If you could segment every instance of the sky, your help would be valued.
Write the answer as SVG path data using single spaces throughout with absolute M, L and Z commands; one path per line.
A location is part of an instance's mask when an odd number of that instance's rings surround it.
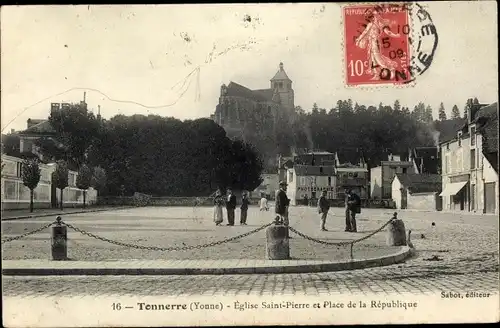
M 462 110 L 468 97 L 477 97 L 481 103 L 496 102 L 498 95 L 497 12 L 496 1 L 450 2 L 424 2 L 437 30 L 439 41 L 434 59 L 428 70 L 417 79 L 414 86 L 402 88 L 391 87 L 359 89 L 346 88 L 344 84 L 344 53 L 341 5 L 337 3 L 287 4 L 94 6 L 1 6 L 1 120 L 2 132 L 25 129 L 27 119 L 48 118 L 51 102 L 77 102 L 83 99 L 84 90 L 90 108 L 96 111 L 99 104 L 102 117 L 109 118 L 117 114 L 155 114 L 185 119 L 208 117 L 214 112 L 220 93 L 220 86 L 233 81 L 253 89 L 267 88 L 281 61 L 293 84 L 296 104 L 309 111 L 315 101 L 322 108 L 333 108 L 339 99 L 349 99 L 364 105 L 392 104 L 398 98 L 402 105 L 412 108 L 420 101 L 433 106 L 435 119 L 439 105 L 442 101 L 449 116 L 454 103 Z

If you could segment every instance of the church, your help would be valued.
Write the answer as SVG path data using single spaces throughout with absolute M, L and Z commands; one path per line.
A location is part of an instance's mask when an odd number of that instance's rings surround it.
M 280 62 L 278 71 L 270 81 L 270 88 L 253 90 L 231 81 L 228 85 L 221 85 L 219 101 L 214 114 L 210 116 L 215 122 L 224 128 L 230 138 L 239 138 L 247 142 L 252 142 L 252 138 L 258 135 L 269 138 L 276 132 L 276 127 L 280 119 L 287 119 L 294 111 L 294 92 L 292 86 L 292 81 L 285 72 L 283 63 Z

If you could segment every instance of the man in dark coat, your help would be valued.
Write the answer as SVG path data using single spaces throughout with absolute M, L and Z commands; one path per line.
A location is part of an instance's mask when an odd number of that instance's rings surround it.
M 248 211 L 249 203 L 248 197 L 245 191 L 242 195 L 242 201 L 240 209 L 241 209 L 240 224 L 243 225 L 247 225 L 246 220 Z
M 330 204 L 326 196 L 327 196 L 327 193 L 324 189 L 318 201 L 318 211 L 321 216 L 320 221 L 321 219 L 321 224 L 320 229 L 323 231 L 328 231 L 325 226 L 326 222 L 327 215 L 330 208 Z
M 232 194 L 232 190 L 228 188 L 227 195 L 227 199 L 226 206 L 228 221 L 228 226 L 234 226 L 235 217 L 236 201 L 236 196 Z
M 279 190 L 276 194 L 275 207 L 275 212 L 279 218 L 282 224 L 286 225 L 287 226 L 289 225 L 288 214 L 288 209 L 290 201 L 287 196 L 286 193 L 287 185 L 285 181 L 281 181 L 279 184 Z
M 361 201 L 360 197 L 351 190 L 347 190 L 346 195 L 346 227 L 345 231 L 350 232 L 357 232 L 356 218 L 356 214 L 361 212 Z

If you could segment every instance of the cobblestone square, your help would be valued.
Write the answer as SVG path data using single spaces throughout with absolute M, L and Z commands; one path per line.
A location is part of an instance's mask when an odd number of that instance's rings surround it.
M 380 294 L 409 293 L 418 294 L 459 291 L 498 292 L 498 218 L 490 215 L 467 215 L 452 213 L 399 211 L 399 217 L 405 221 L 406 230 L 412 229 L 412 241 L 417 251 L 416 256 L 401 264 L 369 269 L 330 273 L 203 276 L 153 276 L 135 277 L 125 276 L 105 277 L 85 276 L 63 277 L 4 277 L 4 294 L 21 296 L 66 295 L 190 295 L 203 294 L 224 295 L 243 294 L 247 295 L 330 294 Z M 119 236 L 122 241 L 150 244 L 149 236 L 154 236 L 155 241 L 161 240 L 161 234 L 180 236 L 181 242 L 200 243 L 213 239 L 222 239 L 229 233 L 235 235 L 252 229 L 266 222 L 272 212 L 260 213 L 254 208 L 250 208 L 249 227 L 214 227 L 211 221 L 211 208 L 175 208 L 141 208 L 111 212 L 105 212 L 68 216 L 63 219 L 79 227 L 110 238 Z M 296 207 L 291 210 L 291 225 L 309 235 L 326 240 L 350 240 L 376 229 L 390 218 L 392 210 L 364 209 L 359 219 L 359 234 L 342 233 L 342 209 L 333 208 L 328 223 L 329 232 L 319 232 L 314 208 Z M 68 238 L 77 240 L 69 243 L 70 253 L 77 251 L 88 259 L 94 257 L 106 260 L 139 254 L 145 258 L 153 258 L 166 255 L 159 252 L 131 253 L 122 247 L 110 247 L 103 242 L 83 238 L 71 231 Z M 34 236 L 25 241 L 17 241 L 3 245 L 3 258 L 47 258 L 49 254 L 49 231 L 40 236 Z M 338 250 L 311 243 L 296 236 L 291 241 L 292 254 L 297 254 L 296 248 L 302 241 L 304 253 L 312 259 L 327 255 L 338 256 Z M 4 237 L 25 232 L 51 220 L 43 218 L 38 220 L 21 220 L 1 223 Z M 232 253 L 243 259 L 251 253 L 258 259 L 263 259 L 263 250 L 254 251 L 263 245 L 265 236 L 260 236 L 245 244 L 228 244 L 239 247 L 238 253 Z M 384 231 L 369 238 L 365 248 L 357 246 L 355 256 L 371 255 L 363 249 L 382 247 L 385 241 Z M 224 250 L 231 247 L 225 245 L 217 250 L 225 256 Z M 185 236 L 191 228 L 196 238 Z M 205 253 L 194 259 L 215 253 Z M 169 240 L 163 239 L 164 245 L 168 245 Z M 171 252 L 169 256 L 182 252 Z

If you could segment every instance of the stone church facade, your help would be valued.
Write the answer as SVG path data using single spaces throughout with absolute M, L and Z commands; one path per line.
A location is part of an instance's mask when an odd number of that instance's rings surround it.
M 275 150 L 277 128 L 283 120 L 288 120 L 294 112 L 294 91 L 292 87 L 292 81 L 285 72 L 283 63 L 280 63 L 278 71 L 270 81 L 270 88 L 264 89 L 252 90 L 242 85 L 232 82 L 227 85 L 221 85 L 219 101 L 214 114 L 210 116 L 214 121 L 226 130 L 228 137 L 241 139 L 252 144 L 268 159 L 276 155 L 276 148 Z

